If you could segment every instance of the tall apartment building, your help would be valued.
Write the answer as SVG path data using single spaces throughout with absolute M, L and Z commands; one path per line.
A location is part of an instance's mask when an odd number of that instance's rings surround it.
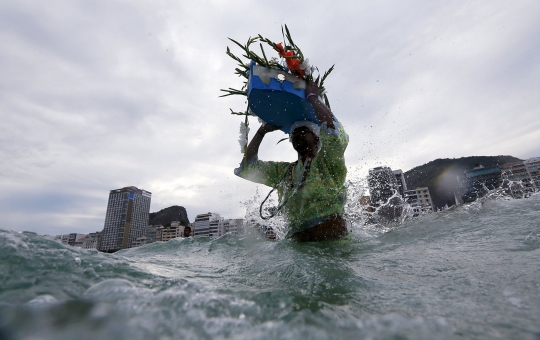
M 73 246 L 82 248 L 83 246 L 84 241 L 87 235 L 85 234 L 76 234 L 75 240 L 74 240 L 73 244 L 69 244 Z
M 157 230 L 159 226 L 157 226 L 149 225 L 146 229 L 147 244 L 148 243 L 152 243 L 157 241 Z
M 262 229 L 260 229 L 261 232 L 264 236 L 265 237 L 269 239 L 275 240 L 277 236 L 273 228 L 269 226 L 262 226 Z
M 215 238 L 220 236 L 220 225 L 224 224 L 223 223 L 223 218 L 220 217 L 209 221 L 209 228 L 208 235 L 209 237 L 213 237 Z
M 515 198 L 522 198 L 527 196 L 531 193 L 535 191 L 534 184 L 532 181 L 530 174 L 524 162 L 522 161 L 518 161 L 504 164 L 500 167 L 501 169 L 503 180 L 508 181 L 505 184 L 510 195 Z
M 486 168 L 482 165 L 478 165 L 471 170 L 465 170 L 463 175 L 459 175 L 457 176 L 459 187 L 459 191 L 456 197 L 456 204 L 471 202 L 485 195 L 489 191 L 500 187 L 502 183 L 501 168 L 497 166 Z
M 540 191 L 540 157 L 535 157 L 537 158 L 532 158 L 528 159 L 523 162 L 528 172 L 531 179 L 531 183 L 535 191 Z
M 369 170 L 368 183 L 370 195 L 371 202 L 373 206 L 378 206 L 385 203 L 393 196 L 395 191 L 399 190 L 397 181 L 396 176 L 393 172 L 390 167 L 377 167 Z
M 132 248 L 139 247 L 143 245 L 145 245 L 149 243 L 148 241 L 148 237 L 144 236 L 140 236 L 142 237 L 138 237 L 135 241 L 132 242 Z
M 218 236 L 219 237 L 229 233 L 237 235 L 241 232 L 243 225 L 244 220 L 242 219 L 226 219 L 222 221 L 223 222 L 219 225 Z
M 151 196 L 150 192 L 132 186 L 110 191 L 107 210 L 101 242 L 99 250 L 105 252 L 114 252 L 123 249 L 130 248 L 135 240 L 140 237 L 145 236 L 148 225 Z
M 183 237 L 184 231 L 185 226 L 178 224 L 175 225 L 171 224 L 171 226 L 162 228 L 161 231 L 161 237 L 160 241 L 166 242 L 174 238 Z
M 99 249 L 100 242 L 101 238 L 101 232 L 94 232 L 96 233 L 91 233 L 87 235 L 85 237 L 81 247 L 84 249 Z
M 208 212 L 210 213 L 197 215 L 194 222 L 193 222 L 191 227 L 192 229 L 192 233 L 193 237 L 212 236 L 216 234 L 217 237 L 218 222 L 222 219 L 219 214 Z
M 416 216 L 423 213 L 435 211 L 435 209 L 428 187 L 421 187 L 405 191 L 405 198 L 406 202 L 410 205 L 413 210 L 414 216 Z
M 57 240 L 58 239 L 64 244 L 68 245 L 69 240 L 70 236 L 70 234 L 65 234 L 57 236 Z
M 225 235 L 229 233 L 233 234 L 238 235 L 242 228 L 243 224 L 243 219 L 225 219 L 220 217 L 210 221 L 209 226 L 209 232 L 208 237 L 220 237 Z
M 164 229 L 164 227 L 160 225 L 156 226 L 155 225 L 155 230 L 156 230 L 154 242 L 162 242 L 162 233 Z M 148 236 L 148 228 L 147 230 L 147 238 Z
M 83 242 L 86 235 L 85 234 L 71 233 L 69 234 L 65 234 L 56 236 L 56 239 L 60 240 L 62 243 L 68 245 L 73 246 L 77 246 L 81 247 Z
M 404 174 L 402 170 L 400 169 L 392 171 L 396 178 L 397 185 L 397 189 L 400 195 L 403 197 L 405 196 L 405 192 L 407 191 L 407 185 L 406 183 Z

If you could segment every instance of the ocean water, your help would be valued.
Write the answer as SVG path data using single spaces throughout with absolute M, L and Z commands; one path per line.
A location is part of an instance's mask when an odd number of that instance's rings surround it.
M 218 239 L 176 239 L 110 254 L 70 247 L 40 236 L 0 230 L 0 339 L 381 339 L 540 339 L 540 195 L 517 200 L 487 198 L 474 203 L 384 227 L 355 223 L 351 237 L 339 241 L 299 244 L 287 240 L 271 241 L 251 234 L 239 236 L 227 235 Z

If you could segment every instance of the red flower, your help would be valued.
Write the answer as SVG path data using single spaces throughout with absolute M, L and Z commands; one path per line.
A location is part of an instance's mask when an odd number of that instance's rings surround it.
M 283 47 L 281 42 L 277 44 L 277 48 L 274 49 L 279 53 L 279 54 L 282 58 L 285 51 Z
M 296 71 L 300 70 L 300 63 L 299 59 L 295 58 L 287 58 L 286 61 L 287 65 L 290 70 L 296 70 Z
M 290 58 L 294 56 L 294 51 L 291 50 L 287 51 L 284 50 L 282 43 L 278 43 L 274 49 L 279 53 L 280 57 L 285 57 L 286 65 L 287 63 L 287 68 L 291 71 L 296 71 L 300 77 L 304 77 L 305 71 L 300 69 L 301 61 L 297 58 Z

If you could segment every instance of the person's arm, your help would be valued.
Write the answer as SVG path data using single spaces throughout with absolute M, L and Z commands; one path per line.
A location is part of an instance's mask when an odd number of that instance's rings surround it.
M 311 104 L 314 109 L 318 119 L 320 123 L 327 123 L 327 127 L 333 129 L 335 128 L 334 124 L 333 115 L 331 111 L 319 100 L 319 89 L 317 85 L 313 82 L 306 83 L 306 91 L 305 89 L 306 96 L 306 100 Z
M 280 128 L 281 127 L 268 124 L 264 124 L 259 128 L 247 147 L 246 155 L 246 159 L 249 160 L 253 158 L 254 156 L 258 154 L 259 147 L 266 133 L 274 131 L 280 129 Z
M 261 126 L 253 137 L 248 146 L 246 152 L 245 157 L 242 161 L 239 168 L 234 169 L 235 175 L 253 182 L 273 187 L 277 186 L 283 178 L 283 175 L 291 163 L 286 162 L 262 161 L 257 159 L 258 149 L 266 133 L 280 129 L 280 127 L 267 124 Z

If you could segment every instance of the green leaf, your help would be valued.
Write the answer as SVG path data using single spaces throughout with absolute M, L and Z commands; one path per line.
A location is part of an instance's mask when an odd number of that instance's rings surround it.
M 248 116 L 253 116 L 247 112 L 248 111 L 244 112 L 236 112 L 231 109 L 230 108 L 231 114 L 237 115 Z
M 237 74 L 246 78 L 247 79 L 248 79 L 248 75 L 246 71 L 243 71 L 237 68 L 235 68 L 236 74 Z
M 324 97 L 325 103 L 329 110 L 331 108 L 329 102 L 328 98 L 326 94 L 324 94 Z
M 321 80 L 321 86 L 322 86 L 325 80 L 329 74 L 333 71 L 335 65 L 336 64 L 332 65 L 332 67 L 325 72 Z
M 222 89 L 219 91 L 225 92 L 227 93 L 218 97 L 224 97 L 232 95 L 242 95 L 247 96 L 247 91 L 242 91 L 235 89 L 229 88 L 228 90 Z
M 228 39 L 230 40 L 234 43 L 238 45 L 242 50 L 245 50 L 245 47 L 233 39 L 229 38 Z
M 287 38 L 289 41 L 291 45 L 295 45 L 293 41 L 290 33 L 288 28 L 286 24 L 285 23 L 285 28 L 287 36 Z
M 283 138 L 276 143 L 276 145 L 280 143 L 285 140 L 286 140 L 290 139 L 287 137 L 285 138 Z
M 269 67 L 268 59 L 267 58 L 263 48 L 262 43 L 260 43 L 261 52 L 262 52 L 266 65 L 264 66 Z

